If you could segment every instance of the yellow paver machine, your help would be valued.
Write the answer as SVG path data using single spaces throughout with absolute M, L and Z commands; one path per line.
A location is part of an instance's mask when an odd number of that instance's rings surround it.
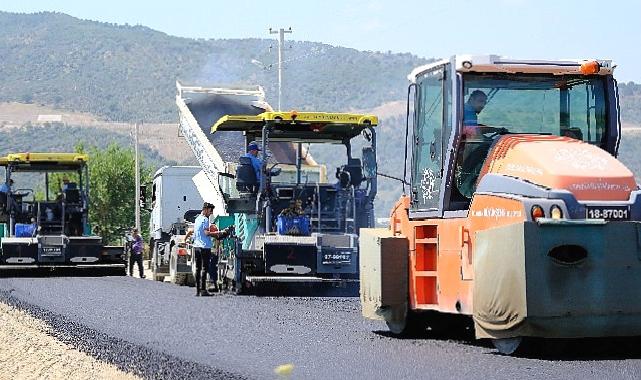
M 1 244 L 0 269 L 58 268 L 73 267 L 100 268 L 111 274 L 125 275 L 125 267 L 122 247 L 104 245 L 100 236 L 93 235 L 88 221 L 89 199 L 89 181 L 88 158 L 87 154 L 71 153 L 14 153 L 0 158 L 0 167 L 5 168 L 5 180 L 0 190 L 0 210 Z M 44 195 L 32 188 L 20 188 L 13 190 L 11 185 L 33 183 L 34 178 L 44 180 Z M 63 178 L 58 190 L 52 195 L 51 178 Z

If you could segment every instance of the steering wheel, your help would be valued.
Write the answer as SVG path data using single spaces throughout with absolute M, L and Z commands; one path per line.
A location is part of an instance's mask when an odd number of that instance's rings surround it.
M 480 126 L 477 126 L 480 136 L 481 134 L 485 139 L 490 140 L 492 140 L 497 137 L 497 136 L 502 135 L 509 133 L 509 130 L 503 127 L 495 127 L 482 125 L 478 125 Z
M 277 167 L 280 164 L 278 163 L 274 163 L 267 171 L 267 175 L 271 177 L 273 177 L 277 176 L 281 173 L 282 169 L 283 168 Z
M 33 197 L 34 193 L 34 190 L 32 189 L 23 188 L 21 189 L 16 189 L 13 193 L 14 197 L 18 197 L 23 198 L 31 194 Z

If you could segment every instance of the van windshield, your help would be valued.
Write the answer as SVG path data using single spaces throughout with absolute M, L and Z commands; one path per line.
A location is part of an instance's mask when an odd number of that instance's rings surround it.
M 525 74 L 519 75 L 498 73 L 464 74 L 464 111 L 462 117 L 464 126 L 478 125 L 492 127 L 504 128 L 510 133 L 536 133 L 566 136 L 600 145 L 606 133 L 607 122 L 605 85 L 602 77 L 596 76 L 536 74 Z

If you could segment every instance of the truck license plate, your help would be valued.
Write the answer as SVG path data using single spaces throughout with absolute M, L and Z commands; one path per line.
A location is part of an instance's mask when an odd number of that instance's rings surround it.
M 339 264 L 350 263 L 351 261 L 351 253 L 349 252 L 335 252 L 331 253 L 324 253 L 322 259 L 322 263 L 325 264 Z
M 42 247 L 42 253 L 43 255 L 54 256 L 59 256 L 62 254 L 62 250 L 61 247 Z
M 629 206 L 586 206 L 586 218 L 589 219 L 621 220 L 630 220 L 630 210 Z

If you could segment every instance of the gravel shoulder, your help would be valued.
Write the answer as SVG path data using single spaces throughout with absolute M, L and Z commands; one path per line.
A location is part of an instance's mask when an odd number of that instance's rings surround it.
M 49 325 L 21 310 L 0 302 L 0 368 L 0 379 L 79 379 L 83 378 L 102 379 L 129 380 L 140 379 L 136 376 L 123 372 L 115 366 L 98 360 L 53 337 Z

